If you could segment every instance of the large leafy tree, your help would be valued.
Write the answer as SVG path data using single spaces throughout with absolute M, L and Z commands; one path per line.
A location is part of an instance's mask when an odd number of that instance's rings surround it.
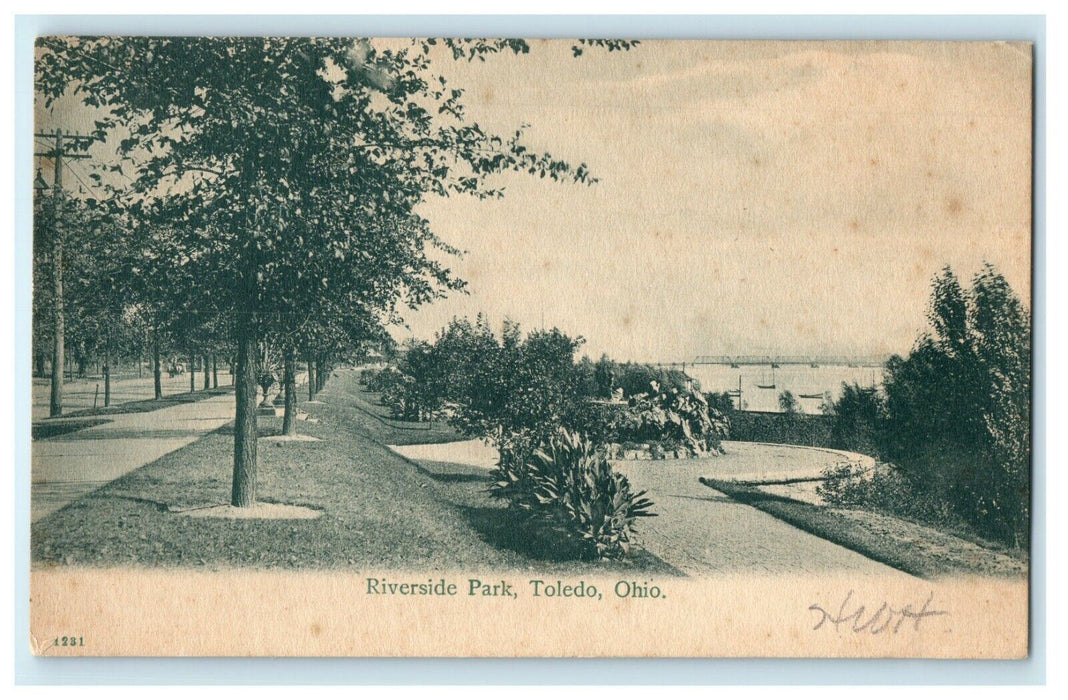
M 389 320 L 400 306 L 415 306 L 462 285 L 429 251 L 445 247 L 415 210 L 428 196 L 469 195 L 482 198 L 502 195 L 486 178 L 509 169 L 556 180 L 592 182 L 585 164 L 573 165 L 523 146 L 521 130 L 505 136 L 489 133 L 466 118 L 462 92 L 435 70 L 432 58 L 441 53 L 458 60 L 480 60 L 499 52 L 527 53 L 529 46 L 519 40 L 417 40 L 385 46 L 360 39 L 324 38 L 41 38 L 36 83 L 46 103 L 71 92 L 102 114 L 96 125 L 100 138 L 122 136 L 118 152 L 133 164 L 132 183 L 116 193 L 133 219 L 164 232 L 221 312 L 230 316 L 236 345 L 236 417 L 232 504 L 250 506 L 256 499 L 255 352 L 262 335 L 276 330 L 294 341 L 302 330 L 291 319 L 302 311 L 329 325 L 324 297 L 339 299 Z M 575 43 L 574 54 L 581 55 L 584 44 L 598 44 L 613 50 L 630 47 L 628 42 L 595 41 Z
M 1030 407 L 1030 320 L 1028 312 L 1000 273 L 988 263 L 973 279 L 970 289 L 965 289 L 948 266 L 933 282 L 929 317 L 931 332 L 921 337 L 907 358 L 893 357 L 886 367 L 885 453 L 920 488 L 942 495 L 984 534 L 1019 544 L 1026 540 L 1029 517 Z

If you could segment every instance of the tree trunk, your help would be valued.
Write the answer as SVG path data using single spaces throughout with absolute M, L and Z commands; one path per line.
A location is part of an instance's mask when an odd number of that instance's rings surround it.
M 210 366 L 209 357 L 206 353 L 202 358 L 203 366 L 203 389 L 206 390 L 210 389 Z
M 310 353 L 309 353 L 306 359 L 307 367 L 308 398 L 309 401 L 314 400 L 314 395 L 313 368 L 313 364 Z
M 196 367 L 195 369 L 196 354 L 191 352 L 189 356 L 189 365 L 190 387 L 190 393 L 194 393 L 196 390 Z
M 321 356 L 317 356 L 315 360 L 315 370 L 316 392 L 317 394 L 322 390 L 323 384 Z
M 218 379 L 217 356 L 215 353 L 211 353 L 212 379 L 212 388 L 217 390 L 218 386 Z
M 295 348 L 287 347 L 285 351 L 283 384 L 284 388 L 284 413 L 282 431 L 282 435 L 296 435 L 295 415 L 296 411 L 296 379 L 295 375 L 296 355 Z
M 111 361 L 109 348 L 105 346 L 104 354 L 103 367 L 102 366 L 104 381 L 104 408 L 109 407 L 111 402 L 111 372 L 110 363 Z
M 153 361 L 154 393 L 154 398 L 158 400 L 162 399 L 161 360 L 158 332 L 154 331 L 153 334 L 153 349 L 152 347 Z
M 233 476 L 231 504 L 237 507 L 252 507 L 256 501 L 257 433 L 256 405 L 257 401 L 257 385 L 255 373 L 257 341 L 248 321 L 242 313 L 237 323 L 238 351 L 236 361 L 236 408 Z

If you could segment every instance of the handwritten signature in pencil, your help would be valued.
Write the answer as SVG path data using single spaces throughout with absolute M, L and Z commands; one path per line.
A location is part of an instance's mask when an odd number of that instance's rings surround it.
M 850 589 L 836 611 L 832 611 L 817 602 L 807 608 L 819 616 L 812 630 L 817 630 L 825 626 L 836 631 L 845 631 L 857 633 L 866 632 L 874 635 L 888 632 L 896 635 L 909 621 L 914 631 L 919 632 L 923 621 L 933 617 L 950 615 L 949 611 L 933 609 L 932 605 L 934 597 L 933 591 L 918 609 L 910 603 L 898 608 L 892 607 L 888 601 L 884 601 L 870 612 L 868 606 L 854 602 L 854 591 Z

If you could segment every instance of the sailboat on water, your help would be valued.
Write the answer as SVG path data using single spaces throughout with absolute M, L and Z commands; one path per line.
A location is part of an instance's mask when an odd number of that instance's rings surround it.
M 774 371 L 776 366 L 775 364 L 771 364 L 771 375 L 770 384 L 766 379 L 761 383 L 756 384 L 757 388 L 764 389 L 775 389 L 776 387 Z

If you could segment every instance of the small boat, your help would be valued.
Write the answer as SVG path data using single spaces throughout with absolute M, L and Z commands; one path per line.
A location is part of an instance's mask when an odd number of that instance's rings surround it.
M 811 369 L 812 368 L 819 368 L 819 364 L 814 362 L 810 364 Z
M 762 389 L 775 389 L 776 387 L 775 379 L 774 374 L 774 369 L 778 366 L 775 364 L 771 364 L 772 369 L 770 383 L 761 384 L 757 382 L 756 387 Z
M 779 368 L 779 364 L 775 363 L 772 363 L 771 367 L 774 369 L 777 368 Z
M 798 397 L 804 399 L 823 399 L 825 395 L 821 393 L 809 394 L 800 394 L 799 392 Z

